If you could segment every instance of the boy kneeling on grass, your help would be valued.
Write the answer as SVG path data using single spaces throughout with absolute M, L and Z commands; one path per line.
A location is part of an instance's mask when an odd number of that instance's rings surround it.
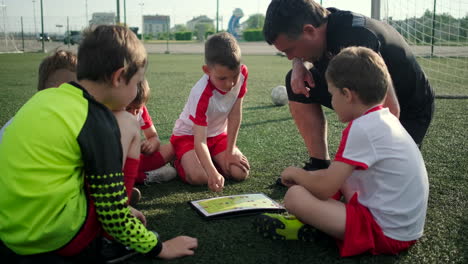
M 264 214 L 256 218 L 255 224 L 259 232 L 266 236 L 281 239 L 300 239 L 307 240 L 313 238 L 314 227 L 337 239 L 340 255 L 344 257 L 369 252 L 373 254 L 397 254 L 413 245 L 423 234 L 429 191 L 427 174 L 421 154 L 413 139 L 402 126 L 397 118 L 382 106 L 387 89 L 393 84 L 383 59 L 376 53 L 368 48 L 358 47 L 351 47 L 343 50 L 330 62 L 326 75 L 329 91 L 332 96 L 332 105 L 341 122 L 348 122 L 335 158 L 328 169 L 313 171 L 307 171 L 294 167 L 286 168 L 281 175 L 282 183 L 289 187 L 284 199 L 285 207 L 295 217 L 286 215 Z M 344 195 L 345 202 L 340 202 L 341 194 Z
M 218 192 L 224 188 L 225 177 L 239 181 L 246 179 L 249 174 L 250 166 L 247 159 L 236 146 L 237 137 L 242 119 L 242 103 L 247 90 L 247 83 L 248 71 L 246 66 L 241 64 L 241 51 L 236 40 L 231 34 L 224 32 L 212 36 L 205 42 L 205 63 L 202 67 L 205 74 L 195 85 L 192 89 L 186 104 L 183 110 L 175 124 L 170 141 L 174 147 L 176 158 L 174 164 L 180 178 L 189 184 L 198 185 L 208 184 L 210 190 Z
M 140 220 L 145 221 L 142 214 L 128 206 L 122 171 L 124 158 L 119 127 L 112 111 L 122 110 L 135 98 L 138 83 L 144 80 L 147 57 L 145 49 L 134 33 L 127 28 L 119 26 L 99 26 L 94 30 L 87 33 L 78 50 L 77 82 L 62 84 L 59 89 L 49 89 L 36 94 L 20 109 L 4 135 L 0 148 L 0 183 L 2 187 L 0 194 L 0 254 L 14 263 L 65 263 L 70 260 L 78 263 L 115 262 L 137 253 L 168 259 L 194 254 L 193 249 L 197 247 L 197 239 L 185 236 L 181 236 L 162 242 L 156 233 L 147 229 Z M 114 242 L 102 238 L 112 238 Z

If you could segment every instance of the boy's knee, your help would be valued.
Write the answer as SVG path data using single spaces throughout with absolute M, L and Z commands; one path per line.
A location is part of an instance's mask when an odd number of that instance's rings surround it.
M 231 179 L 232 179 L 236 181 L 242 181 L 246 179 L 249 175 L 249 170 L 244 171 L 244 170 L 239 167 L 235 165 L 231 165 L 230 168 L 231 176 L 230 174 Z
M 186 172 L 186 176 L 185 178 L 187 182 L 188 183 L 192 185 L 202 185 L 207 184 L 208 181 L 208 177 L 204 171 L 194 171 L 190 172 Z
M 284 205 L 288 212 L 294 214 L 297 205 L 303 202 L 304 192 L 308 191 L 303 187 L 299 185 L 292 185 L 288 190 L 285 195 L 284 200 Z

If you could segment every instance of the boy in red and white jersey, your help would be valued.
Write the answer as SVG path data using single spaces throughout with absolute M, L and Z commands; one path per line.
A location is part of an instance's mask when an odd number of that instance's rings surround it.
M 207 184 L 212 191 L 221 191 L 224 186 L 225 177 L 240 181 L 248 177 L 250 166 L 247 159 L 236 146 L 237 137 L 242 117 L 242 102 L 247 90 L 247 83 L 248 71 L 246 66 L 240 63 L 241 51 L 234 37 L 228 33 L 223 32 L 210 37 L 205 44 L 205 65 L 201 66 L 205 74 L 192 88 L 187 102 L 175 125 L 172 136 L 170 140 L 175 149 L 176 157 L 175 166 L 181 179 L 189 184 L 200 185 Z

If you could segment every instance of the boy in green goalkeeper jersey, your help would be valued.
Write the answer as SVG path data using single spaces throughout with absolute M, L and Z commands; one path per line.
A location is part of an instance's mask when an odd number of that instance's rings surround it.
M 162 243 L 155 232 L 148 230 L 139 219 L 145 219 L 139 213 L 129 207 L 123 181 L 122 165 L 124 156 L 120 139 L 121 133 L 113 111 L 124 109 L 135 97 L 138 83 L 143 80 L 147 61 L 146 51 L 133 32 L 121 26 L 99 26 L 92 31 L 88 31 L 79 48 L 78 55 L 77 76 L 78 82 L 65 83 L 58 89 L 49 89 L 36 94 L 19 110 L 9 128 L 5 132 L 0 149 L 0 183 L 3 189 L 0 195 L 0 251 L 3 257 L 5 251 L 19 259 L 49 256 L 54 260 L 67 256 L 73 258 L 84 254 L 101 258 L 99 254 L 89 253 L 103 235 L 110 236 L 125 249 L 155 257 L 169 259 L 194 254 L 193 249 L 197 247 L 197 239 L 182 235 Z

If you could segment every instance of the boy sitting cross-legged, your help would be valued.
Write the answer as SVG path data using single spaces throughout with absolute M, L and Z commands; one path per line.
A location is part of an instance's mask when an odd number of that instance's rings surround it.
M 237 137 L 242 117 L 242 102 L 247 89 L 247 81 L 248 71 L 246 66 L 240 63 L 241 51 L 234 37 L 228 33 L 217 33 L 210 37 L 205 44 L 205 64 L 202 68 L 205 74 L 193 87 L 187 102 L 175 125 L 172 136 L 170 140 L 175 150 L 176 159 L 174 164 L 181 179 L 190 184 L 200 185 L 205 184 L 213 191 L 221 191 L 224 186 L 225 177 L 240 181 L 246 179 L 249 173 L 250 166 L 247 159 L 236 146 Z
M 387 89 L 393 84 L 383 59 L 376 53 L 368 48 L 358 47 L 351 47 L 343 50 L 331 60 L 326 75 L 329 91 L 332 96 L 332 105 L 341 122 L 347 122 L 349 126 L 343 131 L 341 142 L 334 160 L 328 169 L 309 171 L 294 167 L 287 168 L 281 173 L 282 183 L 289 187 L 284 199 L 285 207 L 293 216 L 266 214 L 259 216 L 255 222 L 259 231 L 266 236 L 283 239 L 309 239 L 312 226 L 335 238 L 339 247 L 341 256 L 350 256 L 368 252 L 375 254 L 397 254 L 413 245 L 423 234 L 429 192 L 427 174 L 422 156 L 415 142 L 388 108 L 382 107 Z M 342 193 L 344 197 L 344 202 L 336 200 Z

